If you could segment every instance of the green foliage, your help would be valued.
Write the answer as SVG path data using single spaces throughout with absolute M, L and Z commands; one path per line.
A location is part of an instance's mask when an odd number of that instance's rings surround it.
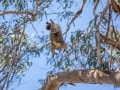
M 30 57 L 33 56 L 40 56 L 41 49 L 40 51 L 38 47 L 36 47 L 36 45 L 32 40 L 32 38 L 30 42 L 29 41 L 30 37 L 25 33 L 25 29 L 21 27 L 22 28 L 16 28 L 16 27 L 12 29 L 12 33 L 9 29 L 11 28 L 8 26 L 7 27 L 7 23 L 5 23 L 1 25 L 0 30 L 0 65 L 1 69 L 0 67 L 0 72 L 2 76 L 2 78 L 0 80 L 1 85 L 3 89 L 8 88 L 14 81 L 15 80 L 17 79 L 18 81 L 21 77 L 21 75 L 25 75 L 25 73 L 28 67 L 30 67 L 32 64 L 31 60 L 30 62 Z M 34 43 L 34 47 L 32 46 Z M 9 84 L 7 83 L 8 81 L 9 83 Z
M 99 32 L 104 35 L 106 34 L 109 24 L 113 23 L 115 21 L 113 18 L 109 20 L 109 12 L 107 11 L 104 16 L 103 15 L 101 19 L 102 11 L 103 10 L 101 10 L 91 17 L 94 17 L 88 21 L 88 27 L 86 27 L 83 31 L 81 24 L 79 27 L 79 22 L 80 24 L 81 20 L 82 15 L 84 15 L 88 14 L 88 17 L 90 12 L 88 13 L 84 12 L 84 8 L 81 14 L 81 16 L 78 20 L 80 19 L 80 21 L 75 21 L 75 17 L 74 17 L 80 7 L 79 6 L 77 10 L 73 9 L 78 5 L 80 6 L 79 0 L 78 1 L 70 0 L 45 0 L 43 3 L 42 0 L 37 0 L 43 4 L 39 6 L 36 5 L 36 0 L 0 0 L 0 4 L 4 8 L 0 8 L 1 13 L 5 11 L 15 11 L 18 13 L 14 14 L 5 14 L 1 16 L 0 29 L 0 75 L 0 86 L 1 86 L 3 90 L 7 90 L 16 80 L 20 80 L 22 75 L 23 76 L 24 76 L 27 70 L 32 64 L 31 57 L 38 57 L 44 54 L 46 55 L 47 62 L 47 65 L 53 66 L 52 70 L 48 71 L 49 74 L 60 71 L 65 69 L 65 67 L 69 66 L 73 69 L 90 69 L 99 68 L 105 70 L 107 70 L 111 68 L 109 66 L 111 57 L 110 54 L 110 45 L 108 45 L 105 41 L 100 39 L 101 56 L 102 62 L 101 66 L 98 65 L 97 54 L 96 30 L 96 25 L 98 25 Z M 62 51 L 64 50 L 58 51 L 56 49 L 54 57 L 51 57 L 50 49 L 50 45 L 48 44 L 49 38 L 47 34 L 42 33 L 43 31 L 39 31 L 41 29 L 36 30 L 36 27 L 31 23 L 36 20 L 35 25 L 37 21 L 40 21 L 38 25 L 42 27 L 41 22 L 44 22 L 44 26 L 45 24 L 46 20 L 51 18 L 52 16 L 52 19 L 56 21 L 56 19 L 57 19 L 67 26 L 71 20 L 73 20 L 71 26 L 74 24 L 74 26 L 69 29 L 74 28 L 74 32 L 70 33 L 70 31 L 67 32 L 66 37 L 67 35 L 68 48 L 67 52 Z M 118 65 L 120 62 L 120 53 L 114 46 L 114 50 L 112 52 L 112 60 L 117 62 Z M 28 34 L 27 26 L 28 28 L 30 24 L 35 31 L 38 34 L 31 37 L 32 36 Z M 86 4 L 90 4 L 91 1 L 93 5 L 99 0 L 91 0 Z M 25 11 L 30 12 L 26 14 L 17 14 L 23 12 L 27 12 Z M 120 32 L 115 32 L 117 33 L 117 37 L 120 38 Z M 75 24 L 77 23 L 78 25 L 76 30 L 76 28 Z M 112 67 L 113 71 L 114 70 L 116 69 Z M 29 14 L 30 13 L 34 14 L 33 15 Z M 40 35 L 37 31 L 41 33 Z M 84 23 L 83 20 L 82 23 Z
M 24 9 L 27 5 L 27 4 L 26 0 L 0 0 L 0 1 L 2 4 L 3 10 L 5 10 L 12 6 L 16 9 L 22 11 L 20 10 L 24 10 Z

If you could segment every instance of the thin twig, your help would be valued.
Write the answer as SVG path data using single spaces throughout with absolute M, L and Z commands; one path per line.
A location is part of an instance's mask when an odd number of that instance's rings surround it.
M 100 0 L 97 0 L 94 7 L 93 12 L 94 16 L 96 16 L 96 10 L 99 4 Z

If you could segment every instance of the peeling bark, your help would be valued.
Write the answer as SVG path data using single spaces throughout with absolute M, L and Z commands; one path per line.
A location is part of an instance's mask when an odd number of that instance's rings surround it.
M 111 84 L 116 86 L 120 86 L 120 72 L 104 71 L 98 69 L 95 69 L 91 70 L 75 70 L 63 72 L 61 72 L 48 76 L 47 81 L 46 79 L 46 83 L 42 88 L 41 86 L 40 90 L 58 90 L 58 88 L 59 88 L 61 84 L 66 83 L 82 83 L 97 84 Z

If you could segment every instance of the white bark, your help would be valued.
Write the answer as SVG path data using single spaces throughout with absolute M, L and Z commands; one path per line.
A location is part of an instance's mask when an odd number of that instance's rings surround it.
M 42 88 L 41 86 L 40 90 L 58 90 L 58 88 L 59 88 L 61 84 L 66 83 L 82 83 L 97 84 L 111 84 L 119 87 L 120 85 L 120 72 L 104 71 L 96 69 L 92 69 L 94 70 L 75 70 L 63 72 L 60 72 L 53 75 L 48 76 L 47 81 L 46 79 L 46 83 Z

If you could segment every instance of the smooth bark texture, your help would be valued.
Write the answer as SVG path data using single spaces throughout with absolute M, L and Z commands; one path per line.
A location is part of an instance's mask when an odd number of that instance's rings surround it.
M 104 71 L 96 69 L 92 69 L 94 70 L 73 70 L 64 72 L 60 72 L 53 75 L 48 76 L 47 81 L 46 79 L 46 83 L 43 87 L 42 86 L 40 90 L 58 90 L 58 88 L 59 88 L 61 84 L 66 83 L 82 83 L 97 84 L 111 84 L 119 87 L 120 85 L 120 72 Z
M 114 40 L 107 37 L 101 34 L 100 33 L 101 38 L 107 43 L 113 46 L 113 47 L 118 49 L 119 51 L 120 49 L 120 42 L 116 41 L 114 41 Z

